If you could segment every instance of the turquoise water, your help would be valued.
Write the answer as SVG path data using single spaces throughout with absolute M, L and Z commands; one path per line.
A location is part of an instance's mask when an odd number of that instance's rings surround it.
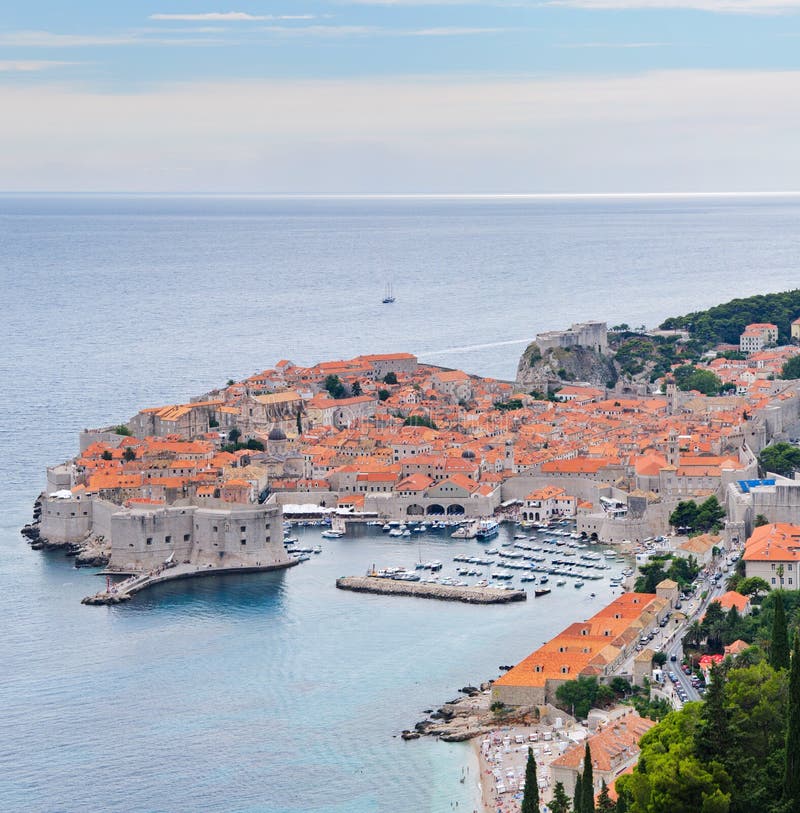
M 646 323 L 735 296 L 796 286 L 800 207 L 795 199 L 701 199 L 581 201 L 320 201 L 0 198 L 0 297 L 3 510 L 0 514 L 0 612 L 4 623 L 0 643 L 0 811 L 234 812 L 445 811 L 471 809 L 471 788 L 458 782 L 467 748 L 424 740 L 404 744 L 396 735 L 464 685 L 498 675 L 499 664 L 513 663 L 576 617 L 588 617 L 607 599 L 608 589 L 563 590 L 524 605 L 477 607 L 338 592 L 333 580 L 373 564 L 412 564 L 419 546 L 373 534 L 323 542 L 325 553 L 288 572 L 162 585 L 125 606 L 91 609 L 78 603 L 99 581 L 59 555 L 31 552 L 18 533 L 44 480 L 43 467 L 75 453 L 79 429 L 127 419 L 141 406 L 168 403 L 288 357 L 299 363 L 385 350 L 415 350 L 434 362 L 504 377 L 512 377 L 524 342 L 540 331 L 587 318 Z M 424 541 L 422 557 L 445 559 L 478 543 Z M 398 299 L 389 309 L 378 303 L 389 277 Z

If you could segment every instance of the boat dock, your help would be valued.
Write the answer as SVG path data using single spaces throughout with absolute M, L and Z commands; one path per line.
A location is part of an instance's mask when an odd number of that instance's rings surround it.
M 524 601 L 528 598 L 525 590 L 511 590 L 495 587 L 460 586 L 415 582 L 370 576 L 352 576 L 338 578 L 335 585 L 338 589 L 369 593 L 417 597 L 443 600 L 458 601 L 475 604 L 494 604 Z
M 156 584 L 183 579 L 218 575 L 263 572 L 290 567 L 299 563 L 299 559 L 291 559 L 290 563 L 277 565 L 221 567 L 212 567 L 207 565 L 187 564 L 180 564 L 170 567 L 166 565 L 153 571 L 140 574 L 133 574 L 124 580 L 110 585 L 104 590 L 82 599 L 80 603 L 88 605 L 111 605 L 129 601 L 135 594 Z M 100 575 L 122 575 L 111 571 L 105 571 Z

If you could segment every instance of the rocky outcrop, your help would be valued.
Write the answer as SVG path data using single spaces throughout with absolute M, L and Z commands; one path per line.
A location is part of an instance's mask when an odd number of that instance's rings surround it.
M 66 557 L 74 557 L 76 567 L 102 567 L 108 564 L 110 556 L 110 543 L 101 536 L 96 536 L 89 534 L 81 542 L 52 541 L 41 535 L 40 521 L 41 511 L 41 499 L 34 504 L 33 522 L 24 526 L 21 530 L 21 535 L 25 537 L 33 550 L 64 550 Z
M 519 362 L 516 381 L 519 387 L 527 391 L 534 391 L 545 394 L 558 388 L 569 382 L 583 382 L 603 388 L 614 386 L 619 375 L 612 358 L 595 351 L 580 346 L 549 348 L 542 351 L 536 342 L 532 342 L 525 350 Z

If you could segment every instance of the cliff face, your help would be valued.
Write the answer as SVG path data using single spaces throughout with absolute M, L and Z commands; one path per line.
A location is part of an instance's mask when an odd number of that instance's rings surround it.
M 520 388 L 529 391 L 534 390 L 543 393 L 557 388 L 568 382 L 586 382 L 599 387 L 613 386 L 617 380 L 618 374 L 612 359 L 594 351 L 581 347 L 553 348 L 542 351 L 536 343 L 532 342 L 525 350 L 518 364 L 517 383 Z

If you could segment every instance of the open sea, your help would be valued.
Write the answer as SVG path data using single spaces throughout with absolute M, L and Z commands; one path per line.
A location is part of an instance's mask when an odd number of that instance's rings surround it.
M 0 468 L 3 499 L 0 521 L 0 811 L 27 813 L 218 813 L 449 813 L 474 809 L 474 772 L 461 784 L 469 747 L 429 741 L 402 742 L 397 735 L 467 684 L 497 676 L 499 664 L 514 663 L 571 621 L 590 616 L 610 597 L 607 581 L 578 591 L 567 588 L 523 605 L 482 607 L 338 592 L 335 577 L 362 572 L 369 565 L 411 565 L 419 556 L 446 560 L 479 544 L 430 536 L 409 543 L 366 530 L 340 540 L 324 540 L 324 553 L 285 573 L 207 579 L 161 586 L 123 606 L 93 609 L 78 602 L 100 585 L 91 570 L 75 570 L 64 556 L 31 551 L 19 534 L 44 483 L 44 467 L 75 454 L 79 429 L 121 422 L 141 408 L 183 400 L 287 358 L 299 364 L 381 351 L 412 351 L 424 361 L 513 379 L 518 356 L 537 332 L 588 319 L 653 326 L 664 318 L 746 295 L 800 286 L 800 197 L 714 197 L 510 199 L 313 199 L 0 196 Z M 386 283 L 394 284 L 394 305 L 380 303 Z M 318 531 L 301 529 L 302 540 L 318 542 Z

